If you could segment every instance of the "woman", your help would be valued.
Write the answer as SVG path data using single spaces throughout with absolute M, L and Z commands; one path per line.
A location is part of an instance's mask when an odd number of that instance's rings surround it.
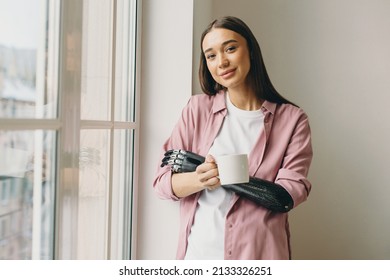
M 311 185 L 307 178 L 312 156 L 310 129 L 307 116 L 302 110 L 281 96 L 272 85 L 265 68 L 258 43 L 248 26 L 236 17 L 223 17 L 212 22 L 203 33 L 201 39 L 201 60 L 199 72 L 201 86 L 205 94 L 195 95 L 190 99 L 170 137 L 163 146 L 164 160 L 158 170 L 154 183 L 154 187 L 158 195 L 162 198 L 180 201 L 180 229 L 177 259 L 291 259 L 289 226 L 287 211 L 305 201 L 311 189 Z M 276 211 L 266 205 L 280 202 L 281 198 L 277 196 L 263 199 L 268 203 L 257 202 L 220 184 L 218 176 L 218 168 L 215 159 L 218 155 L 244 153 L 249 154 L 249 172 L 255 183 L 265 190 L 263 194 L 272 194 L 274 190 L 282 190 L 291 202 L 285 211 Z M 245 191 L 245 185 L 238 187 Z

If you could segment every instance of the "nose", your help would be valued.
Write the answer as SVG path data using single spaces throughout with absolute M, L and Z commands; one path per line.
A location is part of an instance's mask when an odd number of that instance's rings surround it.
M 229 60 L 226 58 L 227 57 L 221 54 L 220 56 L 219 54 L 219 59 L 218 64 L 219 68 L 226 68 L 229 64 Z

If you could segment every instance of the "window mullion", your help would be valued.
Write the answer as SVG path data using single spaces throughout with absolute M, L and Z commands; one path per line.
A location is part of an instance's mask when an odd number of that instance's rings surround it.
M 52 119 L 54 120 L 46 119 L 0 119 L 0 130 L 35 130 L 39 129 L 48 130 L 56 130 L 60 129 L 62 125 L 60 120 Z
M 78 219 L 79 167 L 80 134 L 81 70 L 82 25 L 83 1 L 73 0 L 61 1 L 60 54 L 59 94 L 60 98 L 59 118 L 63 125 L 59 133 L 58 158 L 58 179 L 56 225 L 56 258 L 63 259 L 77 259 Z
M 116 49 L 117 23 L 116 25 L 117 17 L 117 1 L 113 0 L 111 8 L 112 8 L 112 14 L 111 22 L 112 26 L 111 31 L 111 72 L 110 80 L 111 84 L 110 90 L 111 104 L 111 113 L 110 117 L 112 125 L 110 132 L 110 148 L 109 171 L 108 190 L 107 207 L 108 211 L 107 216 L 107 240 L 106 238 L 107 245 L 106 249 L 107 259 L 111 259 L 115 256 L 112 256 L 112 219 L 113 205 L 112 201 L 113 197 L 113 177 L 114 155 L 114 140 L 115 132 L 114 134 L 115 111 L 115 102 L 116 68 Z
M 141 31 L 141 21 L 142 1 L 134 0 L 132 5 L 130 14 L 136 16 L 133 21 L 134 27 L 133 29 L 135 33 L 133 37 L 134 41 L 133 47 L 134 51 L 133 62 L 133 73 L 134 79 L 132 88 L 133 106 L 132 110 L 133 114 L 132 119 L 135 125 L 134 131 L 132 136 L 133 140 L 132 149 L 133 147 L 132 160 L 133 164 L 132 169 L 132 176 L 131 189 L 128 191 L 131 193 L 130 200 L 130 207 L 131 217 L 128 228 L 130 237 L 129 241 L 130 249 L 127 255 L 131 259 L 136 259 L 137 251 L 137 238 L 138 194 L 139 168 L 139 149 L 140 139 L 139 135 L 140 109 L 140 98 L 139 94 L 140 90 L 140 82 L 141 76 L 137 73 L 140 73 L 141 63 L 140 59 L 141 57 L 141 40 L 139 40 Z

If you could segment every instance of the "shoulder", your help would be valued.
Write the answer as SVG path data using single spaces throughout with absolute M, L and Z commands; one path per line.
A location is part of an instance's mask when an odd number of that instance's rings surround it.
M 224 94 L 225 93 L 221 92 L 211 96 L 203 93 L 194 95 L 189 99 L 188 105 L 192 111 L 201 113 L 204 112 L 210 112 L 211 110 L 215 111 L 216 110 L 222 109 L 226 106 L 225 101 Z
M 281 132 L 288 133 L 292 133 L 297 130 L 302 130 L 310 133 L 310 128 L 309 119 L 306 113 L 302 108 L 289 104 L 280 104 L 270 103 L 274 106 L 272 111 L 273 125 L 273 130 L 280 134 Z
M 202 93 L 198 94 L 192 95 L 189 101 L 190 104 L 195 105 L 200 105 L 204 106 L 211 105 L 214 103 L 214 100 L 218 99 L 219 94 L 213 95 L 209 95 Z
M 287 120 L 294 121 L 303 120 L 307 120 L 308 118 L 307 114 L 306 113 L 302 108 L 295 106 L 291 104 L 277 104 L 276 107 L 275 112 L 275 116 L 277 116 L 277 118 L 281 118 L 287 121 Z

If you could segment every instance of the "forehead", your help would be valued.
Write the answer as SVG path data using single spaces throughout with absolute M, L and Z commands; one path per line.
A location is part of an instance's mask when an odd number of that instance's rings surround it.
M 246 42 L 245 38 L 240 35 L 240 34 L 228 29 L 220 28 L 213 28 L 210 32 L 206 34 L 203 40 L 202 44 L 202 48 L 203 50 L 214 49 L 221 47 L 224 43 L 233 40 L 237 41 L 239 43 L 244 43 Z

